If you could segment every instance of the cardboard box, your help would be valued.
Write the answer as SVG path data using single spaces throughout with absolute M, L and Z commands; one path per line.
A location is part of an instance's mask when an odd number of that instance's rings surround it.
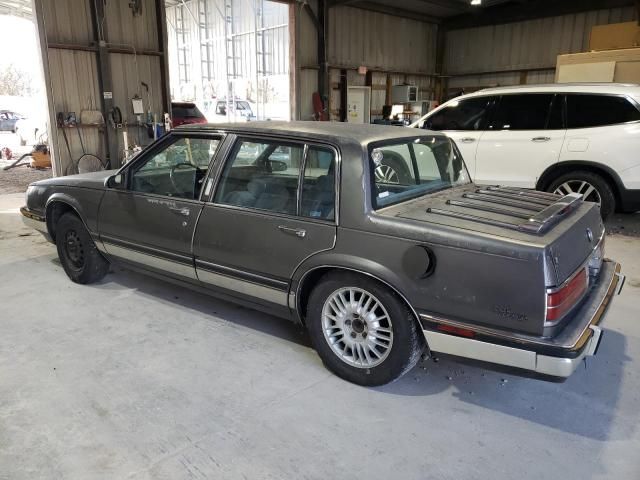
M 631 48 L 640 46 L 640 27 L 636 21 L 630 22 L 594 26 L 591 31 L 589 49 L 593 51 L 607 50 L 627 48 Z
M 572 82 L 608 82 L 631 83 L 640 83 L 640 48 L 615 50 L 559 55 L 557 60 L 555 81 L 559 83 Z

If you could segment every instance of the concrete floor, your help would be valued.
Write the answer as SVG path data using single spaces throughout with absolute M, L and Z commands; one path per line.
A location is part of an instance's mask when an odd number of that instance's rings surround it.
M 225 479 L 513 479 L 640 479 L 640 279 L 639 238 L 608 236 L 607 253 L 623 263 L 628 283 L 608 314 L 606 333 L 598 355 L 561 385 L 499 373 L 444 357 L 425 361 L 399 381 L 383 388 L 367 389 L 346 383 L 325 370 L 299 326 L 136 274 L 117 271 L 95 286 L 78 286 L 67 280 L 52 246 L 20 225 L 17 210 L 23 195 L 0 195 L 0 479 L 167 479 L 200 478 Z

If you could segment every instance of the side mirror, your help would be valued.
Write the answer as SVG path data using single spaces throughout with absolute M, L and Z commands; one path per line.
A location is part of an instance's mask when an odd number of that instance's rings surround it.
M 288 167 L 287 163 L 282 161 L 276 160 L 269 160 L 269 165 L 272 172 L 281 172 L 285 171 L 289 168 Z
M 120 189 L 124 188 L 124 178 L 122 174 L 116 174 L 108 177 L 105 181 L 105 187 L 110 188 L 120 188 Z

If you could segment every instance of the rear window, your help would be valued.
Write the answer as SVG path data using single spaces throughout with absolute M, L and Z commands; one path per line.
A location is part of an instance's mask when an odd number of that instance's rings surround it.
M 489 128 L 493 130 L 541 130 L 546 128 L 554 94 L 527 94 L 525 95 L 506 95 L 502 96 L 497 107 L 491 117 L 492 117 Z
M 373 188 L 372 196 L 374 208 L 380 208 L 445 189 L 470 183 L 469 176 L 461 156 L 453 142 L 445 136 L 427 136 L 413 139 L 372 144 L 369 148 L 370 165 Z
M 185 118 L 204 118 L 203 114 L 200 111 L 195 104 L 180 104 L 178 105 L 172 105 L 172 112 L 174 117 Z
M 567 124 L 568 128 L 584 128 L 618 124 L 628 122 L 640 120 L 640 111 L 626 97 L 609 95 L 587 95 L 571 94 L 567 96 Z

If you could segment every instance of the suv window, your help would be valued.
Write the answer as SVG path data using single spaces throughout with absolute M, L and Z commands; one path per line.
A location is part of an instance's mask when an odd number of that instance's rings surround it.
M 156 194 L 189 199 L 195 199 L 199 198 L 203 180 L 210 162 L 219 146 L 220 139 L 204 138 L 192 138 L 182 137 L 134 167 L 132 171 L 131 186 L 132 191 Z
M 225 166 L 214 200 L 216 203 L 246 207 L 282 213 L 295 214 L 297 209 L 297 190 L 304 149 L 302 145 L 268 141 L 256 141 L 248 139 L 242 139 L 237 142 L 233 152 Z
M 501 96 L 498 106 L 494 109 L 489 126 L 490 130 L 541 130 L 546 128 L 551 106 L 554 96 L 553 94 L 514 94 Z
M 426 119 L 422 128 L 438 131 L 445 130 L 457 130 L 461 131 L 470 130 L 482 130 L 486 119 L 486 115 L 494 97 L 479 97 L 462 100 L 458 102 L 454 101 L 449 105 Z
M 618 124 L 627 122 L 640 120 L 640 111 L 627 98 L 620 96 L 607 95 L 569 94 L 567 97 L 567 120 L 568 128 L 584 128 Z

